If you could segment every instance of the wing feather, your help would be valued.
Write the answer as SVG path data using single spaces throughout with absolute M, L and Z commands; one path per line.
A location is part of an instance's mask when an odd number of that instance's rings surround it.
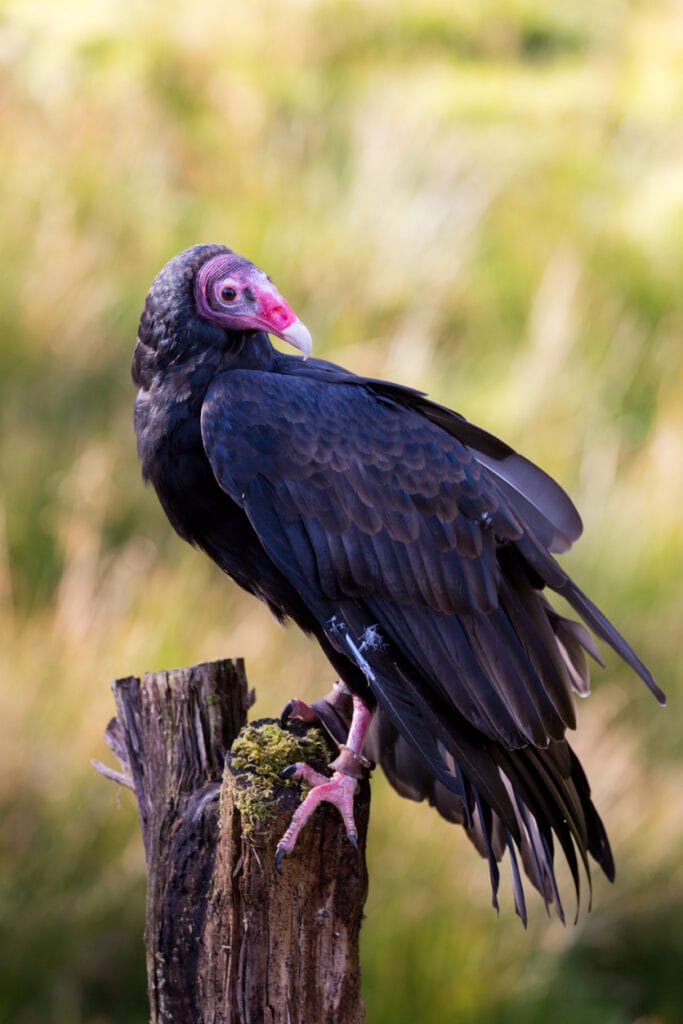
M 587 852 L 613 875 L 609 844 L 582 771 L 563 736 L 576 720 L 572 693 L 589 691 L 585 654 L 600 656 L 586 627 L 561 617 L 545 599 L 544 587 L 563 595 L 594 633 L 615 649 L 663 702 L 663 695 L 628 643 L 555 561 L 550 552 L 565 550 L 581 532 L 581 522 L 570 500 L 553 480 L 501 442 L 410 389 L 359 379 L 320 362 L 279 373 L 232 370 L 215 378 L 202 408 L 202 439 L 217 482 L 244 511 L 268 556 L 296 589 L 319 624 L 321 642 L 336 665 L 336 652 L 347 655 L 350 677 L 366 682 L 380 707 L 377 756 L 399 791 L 416 799 L 429 798 L 447 819 L 460 822 L 489 863 L 495 903 L 500 856 L 510 850 L 516 910 L 525 921 L 526 909 L 515 849 L 535 887 L 564 917 L 553 866 L 555 836 L 565 856 L 579 900 L 581 863 L 588 874 Z M 382 643 L 363 660 L 357 646 L 369 625 L 378 628 Z M 329 623 L 339 619 L 352 642 L 341 641 Z

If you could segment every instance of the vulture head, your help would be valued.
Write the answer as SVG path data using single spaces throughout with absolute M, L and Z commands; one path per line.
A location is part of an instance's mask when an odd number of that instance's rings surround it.
M 245 258 L 227 249 L 201 263 L 195 278 L 194 297 L 198 315 L 228 330 L 246 330 L 263 331 L 276 336 L 298 348 L 307 359 L 312 347 L 310 334 L 275 287 L 267 274 Z
M 148 293 L 141 320 L 139 337 L 156 355 L 157 364 L 175 363 L 191 350 L 241 349 L 244 341 L 256 332 L 264 332 L 279 338 L 296 347 L 306 359 L 313 348 L 310 333 L 265 273 L 248 260 L 224 246 L 203 244 L 191 247 L 170 260 L 157 275 Z

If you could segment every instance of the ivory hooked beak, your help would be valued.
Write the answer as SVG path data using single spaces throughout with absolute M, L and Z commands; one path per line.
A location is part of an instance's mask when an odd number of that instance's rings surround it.
M 305 360 L 310 356 L 312 349 L 312 339 L 310 333 L 304 324 L 298 318 L 278 334 L 281 339 L 289 343 L 301 351 Z

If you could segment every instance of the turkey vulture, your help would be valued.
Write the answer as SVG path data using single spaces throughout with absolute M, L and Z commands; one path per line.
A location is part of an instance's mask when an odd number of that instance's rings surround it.
M 353 797 L 357 778 L 370 759 L 379 762 L 399 794 L 428 801 L 448 820 L 460 824 L 488 863 L 497 907 L 498 862 L 508 850 L 517 913 L 527 917 L 517 853 L 533 885 L 564 919 L 553 863 L 555 842 L 564 852 L 579 900 L 580 861 L 590 882 L 589 853 L 612 880 L 613 855 L 582 768 L 564 735 L 575 723 L 574 693 L 587 694 L 589 682 L 585 653 L 601 661 L 592 633 L 614 649 L 665 703 L 650 673 L 618 631 L 562 569 L 552 554 L 566 551 L 582 532 L 581 520 L 568 496 L 548 475 L 490 434 L 412 388 L 355 374 L 325 360 L 310 358 L 311 336 L 263 271 L 223 245 L 196 245 L 170 260 L 156 277 L 145 300 L 133 362 L 136 434 L 143 469 L 177 534 L 206 552 L 234 581 L 266 603 L 279 620 L 290 619 L 316 638 L 342 682 L 312 709 L 295 700 L 289 713 L 318 716 L 341 744 L 331 780 L 299 764 L 291 769 L 315 784 L 278 847 L 278 859 L 290 852 L 302 823 L 321 798 L 336 803 L 354 842 Z M 561 595 L 584 622 L 571 621 L 558 613 L 547 599 L 549 590 Z M 304 358 L 275 350 L 269 333 L 299 348 Z

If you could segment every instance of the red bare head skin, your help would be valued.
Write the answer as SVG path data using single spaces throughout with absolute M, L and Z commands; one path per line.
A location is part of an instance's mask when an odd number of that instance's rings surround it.
M 247 330 L 264 331 L 283 339 L 301 350 L 306 359 L 312 348 L 310 334 L 264 272 L 249 261 L 235 253 L 227 252 L 210 258 L 200 267 L 195 280 L 195 301 L 197 310 L 200 315 L 228 330 Z

